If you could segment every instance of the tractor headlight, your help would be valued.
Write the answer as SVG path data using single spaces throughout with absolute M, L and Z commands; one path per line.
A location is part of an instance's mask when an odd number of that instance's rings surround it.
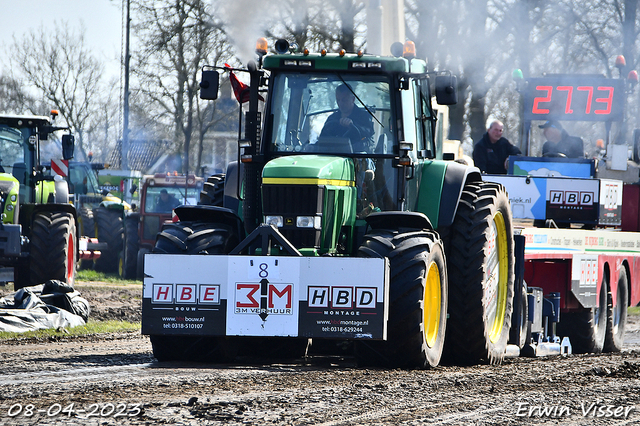
M 296 226 L 300 228 L 310 228 L 321 229 L 321 216 L 298 216 L 296 220 Z
M 273 225 L 279 228 L 283 226 L 283 217 L 281 216 L 266 216 L 265 219 L 265 223 L 271 225 Z
M 10 198 L 11 202 L 14 203 L 17 201 L 17 197 L 14 193 L 14 195 L 11 195 Z

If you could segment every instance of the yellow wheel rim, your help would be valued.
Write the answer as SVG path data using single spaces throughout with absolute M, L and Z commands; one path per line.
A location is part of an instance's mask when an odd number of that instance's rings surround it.
M 494 343 L 498 341 L 502 334 L 505 318 L 508 283 L 508 252 L 506 228 L 504 218 L 499 211 L 494 217 L 489 230 L 489 250 L 487 266 L 487 273 L 486 292 L 485 292 L 489 332 L 490 341 Z
M 441 278 L 439 268 L 435 262 L 431 262 L 428 269 L 425 285 L 424 298 L 423 320 L 425 337 L 427 346 L 431 348 L 436 344 L 438 335 L 441 312 Z

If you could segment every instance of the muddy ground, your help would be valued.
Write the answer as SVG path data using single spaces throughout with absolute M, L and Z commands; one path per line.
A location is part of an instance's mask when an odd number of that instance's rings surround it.
M 640 317 L 631 317 L 624 352 L 600 355 L 575 355 L 542 359 L 520 358 L 508 359 L 502 366 L 440 367 L 426 371 L 359 369 L 350 359 L 326 359 L 272 364 L 240 363 L 232 365 L 210 365 L 182 363 L 161 364 L 154 361 L 148 339 L 137 332 L 42 341 L 14 340 L 0 342 L 0 425 L 151 425 L 160 424 L 183 425 L 395 425 L 399 424 L 500 425 L 607 425 L 640 424 Z M 81 284 L 77 287 L 93 306 L 92 318 L 101 320 L 114 318 L 140 321 L 140 286 L 89 286 Z

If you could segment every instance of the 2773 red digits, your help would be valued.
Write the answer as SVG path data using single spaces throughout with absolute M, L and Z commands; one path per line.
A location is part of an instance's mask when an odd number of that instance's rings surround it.
M 535 87 L 536 91 L 547 93 L 542 96 L 536 96 L 533 101 L 532 114 L 549 114 L 548 104 L 552 102 L 552 99 L 565 95 L 566 99 L 564 110 L 564 114 L 573 114 L 575 105 L 573 101 L 574 95 L 574 89 L 578 92 L 584 92 L 586 95 L 586 100 L 582 99 L 578 106 L 585 109 L 577 112 L 588 114 L 593 113 L 597 115 L 607 115 L 611 114 L 614 95 L 614 87 L 608 86 L 579 86 L 575 87 L 570 85 L 564 86 L 544 86 L 540 85 Z M 594 99 L 594 89 L 599 92 L 603 92 L 604 97 L 598 97 Z M 560 94 L 555 93 L 560 92 Z

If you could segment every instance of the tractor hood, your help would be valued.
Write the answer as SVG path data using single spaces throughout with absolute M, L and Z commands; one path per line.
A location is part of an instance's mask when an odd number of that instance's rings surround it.
M 264 184 L 297 184 L 353 186 L 355 177 L 354 162 L 349 158 L 315 155 L 297 155 L 277 158 L 266 164 L 263 170 L 262 176 Z
M 0 197 L 1 209 L 3 214 L 2 219 L 2 223 L 17 223 L 17 217 L 15 214 L 18 202 L 19 192 L 19 182 L 14 176 L 8 173 L 0 173 Z

